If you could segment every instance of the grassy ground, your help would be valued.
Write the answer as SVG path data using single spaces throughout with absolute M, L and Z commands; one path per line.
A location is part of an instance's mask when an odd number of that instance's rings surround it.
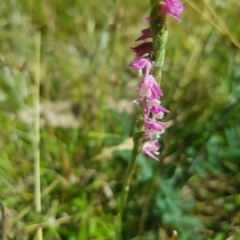
M 135 40 L 147 25 L 143 20 L 150 13 L 149 1 L 105 0 L 43 1 L 12 0 L 1 3 L 0 14 L 0 170 L 0 197 L 5 206 L 7 221 L 7 239 L 34 239 L 38 223 L 42 223 L 44 239 L 115 239 L 117 207 L 125 173 L 132 146 L 131 137 L 134 130 L 134 124 L 140 113 L 139 109 L 130 104 L 136 97 L 136 87 L 139 81 L 135 72 L 127 66 L 134 56 L 129 48 L 136 45 Z M 168 17 L 169 40 L 166 51 L 166 59 L 163 74 L 162 88 L 165 94 L 162 100 L 163 104 L 171 112 L 165 118 L 169 125 L 162 139 L 162 150 L 160 164 L 141 155 L 137 159 L 136 170 L 124 216 L 123 239 L 164 239 L 222 240 L 240 239 L 240 180 L 239 176 L 240 158 L 240 127 L 239 123 L 240 99 L 240 32 L 239 17 L 240 3 L 236 0 L 204 0 L 200 1 L 184 0 L 185 11 L 182 15 L 182 24 Z M 34 143 L 36 136 L 34 131 L 36 91 L 35 81 L 40 70 L 40 95 L 41 121 L 40 142 L 42 213 L 36 213 L 34 205 Z M 175 229 L 179 237 L 172 237 Z M 37 55 L 40 50 L 40 64 Z

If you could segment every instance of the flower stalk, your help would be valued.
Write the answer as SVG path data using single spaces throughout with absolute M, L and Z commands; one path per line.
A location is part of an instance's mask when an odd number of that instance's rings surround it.
M 122 222 L 123 214 L 125 206 L 129 192 L 134 172 L 134 166 L 137 156 L 139 152 L 139 138 L 141 137 L 141 133 L 140 132 L 136 132 L 133 137 L 134 145 L 132 152 L 130 162 L 129 160 L 127 171 L 125 176 L 122 190 L 120 198 L 119 210 L 118 215 L 118 239 L 121 240 L 122 238 Z
M 161 83 L 162 74 L 161 71 L 164 64 L 165 54 L 165 49 L 168 37 L 168 33 L 166 25 L 166 15 L 163 11 L 159 11 L 159 5 L 158 1 L 154 0 L 152 0 L 151 2 L 152 8 L 151 6 L 150 19 L 150 27 L 152 34 L 153 46 L 154 60 L 154 64 L 152 69 L 152 73 L 153 75 L 156 79 L 159 84 Z
M 142 35 L 135 40 L 144 42 L 131 49 L 136 55 L 130 66 L 138 70 L 139 72 L 139 76 L 143 76 L 143 71 L 145 72 L 142 80 L 137 87 L 138 97 L 133 103 L 141 106 L 143 115 L 136 123 L 138 130 L 133 136 L 134 146 L 131 158 L 129 162 L 127 172 L 125 177 L 122 191 L 120 199 L 118 218 L 118 239 L 122 240 L 122 218 L 125 205 L 128 195 L 134 171 L 134 164 L 137 156 L 140 151 L 146 154 L 154 160 L 159 161 L 158 155 L 160 147 L 158 143 L 158 139 L 165 130 L 167 124 L 161 121 L 165 113 L 170 112 L 162 106 L 160 99 L 163 95 L 163 93 L 159 85 L 161 80 L 162 75 L 161 71 L 164 63 L 165 51 L 165 47 L 167 42 L 168 34 L 166 26 L 166 14 L 169 14 L 179 21 L 181 21 L 180 14 L 184 10 L 182 3 L 177 0 L 151 0 L 151 8 L 150 17 L 146 18 L 145 21 L 150 23 L 150 27 L 142 30 Z

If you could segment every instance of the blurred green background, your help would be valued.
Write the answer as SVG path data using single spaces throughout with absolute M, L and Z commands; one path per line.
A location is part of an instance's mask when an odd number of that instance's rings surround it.
M 38 222 L 42 223 L 44 239 L 90 240 L 99 239 L 115 239 L 117 206 L 132 146 L 131 137 L 134 131 L 134 123 L 140 115 L 140 108 L 130 104 L 137 96 L 136 87 L 140 79 L 135 71 L 127 66 L 134 56 L 129 47 L 137 46 L 135 41 L 140 35 L 140 31 L 148 25 L 142 20 L 149 15 L 151 1 L 104 0 L 73 0 L 69 1 L 57 0 L 10 0 L 1 2 L 0 15 L 0 197 L 6 208 L 7 222 L 7 239 L 34 239 Z M 123 239 L 198 240 L 231 240 L 240 239 L 240 122 L 239 118 L 240 104 L 240 27 L 239 22 L 240 2 L 236 0 L 186 0 L 181 23 L 168 16 L 169 41 L 167 45 L 162 84 L 164 94 L 162 105 L 171 111 L 164 119 L 169 125 L 161 140 L 162 150 L 159 163 L 141 155 L 137 159 L 134 176 L 124 217 Z M 41 141 L 40 145 L 41 161 L 42 213 L 36 214 L 34 208 L 34 129 L 35 113 L 34 109 L 36 72 L 39 68 L 36 57 L 39 47 L 41 51 L 40 73 L 41 121 Z M 173 230 L 178 231 L 178 237 L 173 236 Z M 41 43 L 37 41 L 41 33 Z

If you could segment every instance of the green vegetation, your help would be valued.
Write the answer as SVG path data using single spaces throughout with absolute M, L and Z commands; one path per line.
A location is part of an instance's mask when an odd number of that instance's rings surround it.
M 57 0 L 45 1 L 10 0 L 1 2 L 0 16 L 0 198 L 4 205 L 7 219 L 7 239 L 25 240 L 34 238 L 39 222 L 43 229 L 44 239 L 91 240 L 116 239 L 117 219 L 117 208 L 132 146 L 131 137 L 134 131 L 134 124 L 140 113 L 139 108 L 131 105 L 137 94 L 135 90 L 140 79 L 128 65 L 134 55 L 129 48 L 136 45 L 135 40 L 147 25 L 143 19 L 149 15 L 150 7 L 149 0 L 137 1 L 118 0 L 64 1 Z M 201 1 L 185 0 L 181 24 L 168 17 L 169 36 L 161 86 L 165 94 L 161 101 L 170 112 L 165 118 L 169 125 L 161 140 L 161 159 L 159 163 L 141 155 L 137 158 L 136 169 L 123 218 L 123 239 L 162 240 L 172 239 L 179 240 L 229 240 L 240 239 L 240 180 L 239 176 L 240 158 L 240 123 L 239 119 L 240 105 L 240 29 L 239 20 L 240 4 L 238 0 L 223 0 Z M 35 83 L 37 70 L 40 70 L 41 128 L 40 156 L 41 166 L 42 212 L 36 214 L 34 204 L 34 159 Z M 40 67 L 37 62 L 37 50 L 41 48 Z M 179 237 L 172 237 L 175 229 Z M 37 41 L 41 33 L 41 43 Z

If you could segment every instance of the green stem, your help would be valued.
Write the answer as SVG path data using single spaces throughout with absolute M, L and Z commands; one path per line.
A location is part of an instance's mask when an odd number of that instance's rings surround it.
M 151 0 L 151 4 L 152 6 L 150 14 L 150 26 L 152 34 L 153 42 L 154 62 L 153 68 L 152 69 L 152 73 L 158 82 L 160 84 L 162 76 L 162 73 L 161 73 L 165 58 L 165 49 L 167 41 L 168 35 L 167 29 L 166 26 L 166 14 L 160 12 L 159 9 L 159 1 L 153 0 Z
M 122 219 L 125 206 L 129 192 L 132 179 L 134 171 L 134 164 L 139 151 L 138 148 L 138 141 L 134 141 L 134 147 L 132 151 L 131 158 L 129 162 L 126 174 L 124 181 L 123 187 L 120 198 L 120 204 L 118 216 L 118 239 L 121 240 L 122 238 Z
M 3 204 L 1 200 L 0 201 L 1 217 L 1 223 L 2 221 L 1 225 L 2 235 L 2 239 L 5 240 L 6 238 L 6 220 L 5 209 Z
M 35 209 L 37 213 L 41 213 L 41 196 L 40 175 L 40 152 L 39 148 L 40 140 L 40 98 L 39 94 L 40 90 L 40 57 L 41 39 L 41 35 L 39 32 L 36 36 L 36 43 L 37 47 L 36 54 L 36 59 L 35 80 L 35 111 L 36 109 L 35 118 L 34 131 L 35 135 L 34 144 L 34 173 L 35 193 Z M 36 234 L 36 239 L 38 240 L 42 240 L 42 229 L 43 228 L 39 227 Z

